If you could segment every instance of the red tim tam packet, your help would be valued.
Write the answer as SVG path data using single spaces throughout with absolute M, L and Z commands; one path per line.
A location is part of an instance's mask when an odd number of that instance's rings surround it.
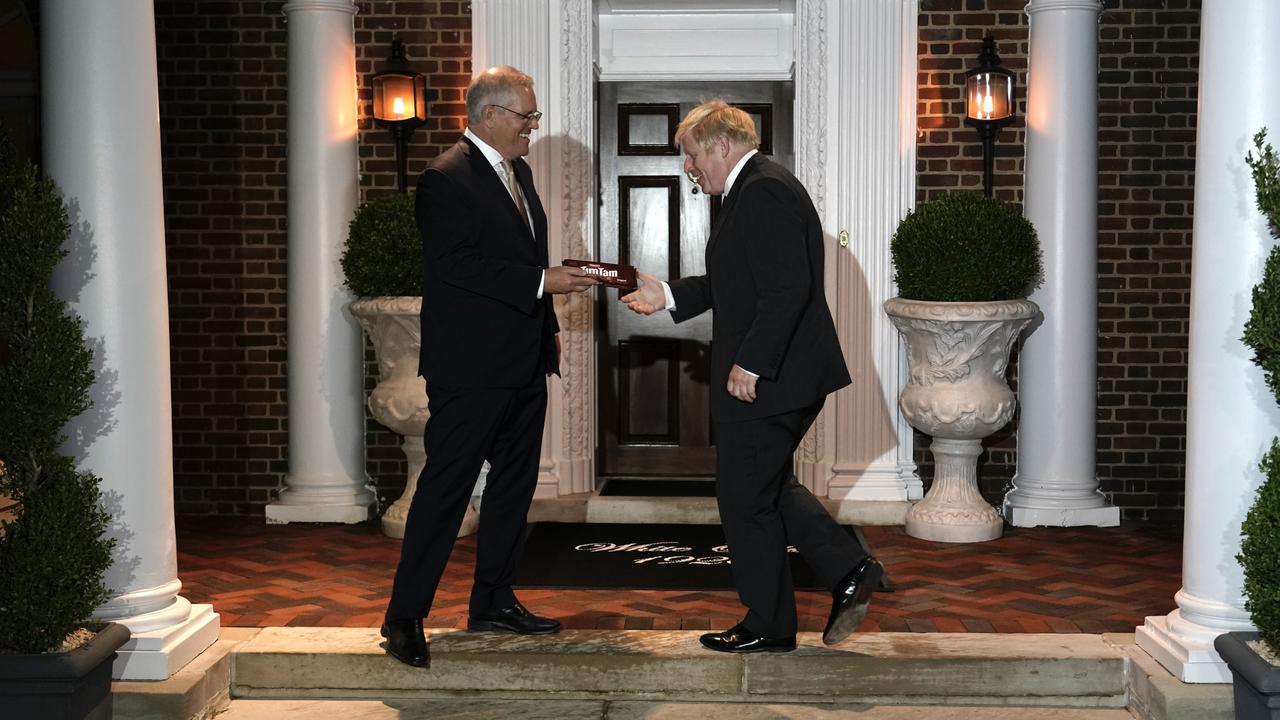
M 634 290 L 638 287 L 636 270 L 634 266 L 626 264 L 618 264 L 593 261 L 570 259 L 566 259 L 561 263 L 566 266 L 578 267 L 604 285 L 626 291 Z

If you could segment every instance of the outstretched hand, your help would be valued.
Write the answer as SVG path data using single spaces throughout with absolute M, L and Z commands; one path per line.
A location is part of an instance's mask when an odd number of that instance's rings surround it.
M 594 277 L 586 273 L 580 268 L 569 266 L 555 266 L 546 269 L 544 277 L 544 293 L 559 294 L 582 292 L 599 283 Z
M 639 314 L 649 315 L 666 308 L 666 297 L 659 279 L 647 273 L 637 270 L 637 276 L 639 280 L 639 288 L 619 298 L 624 303 L 633 311 Z

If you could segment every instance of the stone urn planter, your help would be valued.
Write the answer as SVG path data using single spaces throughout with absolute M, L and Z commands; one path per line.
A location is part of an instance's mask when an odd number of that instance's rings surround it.
M 942 542 L 977 542 L 995 539 L 1002 535 L 1003 517 L 979 495 L 975 460 L 981 452 L 981 440 L 1007 424 L 1013 416 L 1016 400 L 1004 377 L 1013 342 L 1040 310 L 1027 299 L 980 302 L 930 302 L 895 297 L 884 302 L 884 309 L 905 340 L 911 378 L 900 394 L 900 407 L 912 426 L 934 438 L 930 448 L 935 460 L 935 477 L 929 492 L 906 515 L 906 532 L 913 537 Z
M 379 371 L 379 382 L 368 397 L 368 405 L 375 419 L 404 438 L 401 448 L 409 462 L 404 493 L 386 509 L 381 519 L 382 530 L 388 537 L 403 538 L 408 511 L 426 458 L 422 435 L 428 418 L 428 397 L 425 382 L 417 373 L 420 344 L 420 324 L 421 296 L 365 298 L 352 302 L 351 312 L 359 321 L 373 344 Z M 478 512 L 469 504 L 459 536 L 473 533 L 478 523 Z
M 16 718 L 86 718 L 94 720 L 109 720 L 112 716 L 111 681 L 112 667 L 118 651 L 130 638 L 130 631 L 123 624 L 107 623 L 83 646 L 67 652 L 32 654 L 0 654 L 0 716 Z

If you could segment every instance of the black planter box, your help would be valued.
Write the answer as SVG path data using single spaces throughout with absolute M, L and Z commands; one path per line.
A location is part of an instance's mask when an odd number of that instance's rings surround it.
M 1214 643 L 1215 649 L 1232 670 L 1235 716 L 1237 720 L 1280 720 L 1280 667 L 1274 666 L 1254 652 L 1246 643 L 1260 638 L 1257 632 L 1230 632 L 1218 636 Z
M 130 631 L 123 625 L 110 623 L 100 629 L 91 641 L 71 652 L 30 655 L 0 655 L 0 708 L 4 717 L 50 720 L 78 720 L 85 718 L 104 720 L 111 718 L 111 674 L 116 652 L 130 637 Z

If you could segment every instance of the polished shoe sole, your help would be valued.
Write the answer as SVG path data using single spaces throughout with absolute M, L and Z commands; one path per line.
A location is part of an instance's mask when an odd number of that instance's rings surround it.
M 546 635 L 558 633 L 561 627 L 550 628 L 543 630 L 522 630 L 504 624 L 488 621 L 477 621 L 473 622 L 468 622 L 467 630 L 476 632 L 485 631 L 493 631 L 504 632 L 523 635 Z
M 751 648 L 747 649 L 737 649 L 716 647 L 705 643 L 701 643 L 704 647 L 713 651 L 738 654 L 746 654 L 764 652 L 781 653 L 794 651 L 797 646 L 783 647 L 775 646 Z
M 833 645 L 841 642 L 851 635 L 864 620 L 868 612 L 871 598 L 883 575 L 882 570 L 873 578 L 869 577 L 859 586 L 852 605 L 836 617 L 830 628 L 825 631 L 822 638 L 825 645 Z
M 413 667 L 424 668 L 430 668 L 430 659 L 428 658 L 420 661 L 412 658 L 406 658 L 394 652 L 388 648 L 386 651 L 388 655 L 402 663 Z

